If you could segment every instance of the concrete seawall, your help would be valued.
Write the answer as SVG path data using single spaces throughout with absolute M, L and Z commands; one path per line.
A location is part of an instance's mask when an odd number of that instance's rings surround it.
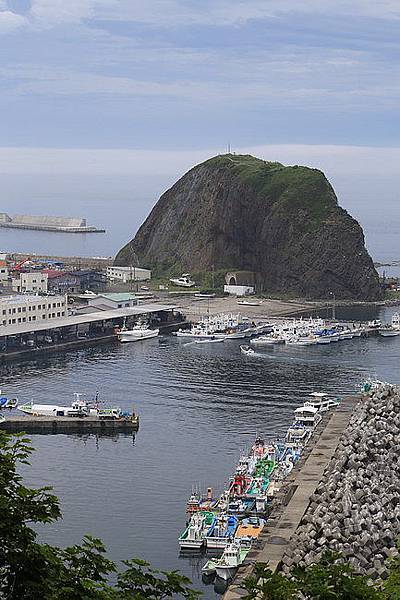
M 279 570 L 283 558 L 289 544 L 290 539 L 296 531 L 315 491 L 338 446 L 340 438 L 347 427 L 354 409 L 360 400 L 360 396 L 351 396 L 344 399 L 336 410 L 326 414 L 314 434 L 296 466 L 288 477 L 274 500 L 272 510 L 266 526 L 259 539 L 258 547 L 250 552 L 245 565 L 239 569 L 235 578 L 223 596 L 224 600 L 236 600 L 246 595 L 241 587 L 243 579 L 251 575 L 255 562 L 268 563 L 272 571 Z
M 95 433 L 104 433 L 123 432 L 130 433 L 139 430 L 139 417 L 137 416 L 127 419 L 103 420 L 96 417 L 86 417 L 82 418 L 66 417 L 53 417 L 13 416 L 11 417 L 6 417 L 6 421 L 0 423 L 0 429 L 4 431 L 16 433 L 20 432 L 46 434 Z

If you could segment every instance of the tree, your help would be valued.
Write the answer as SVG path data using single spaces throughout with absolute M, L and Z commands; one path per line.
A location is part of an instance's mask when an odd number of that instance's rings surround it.
M 29 464 L 28 458 L 33 451 L 30 440 L 21 435 L 12 436 L 0 431 L 0 598 L 5 600 L 30 600 L 38 598 L 42 600 L 143 600 L 161 600 L 175 595 L 188 600 L 195 600 L 200 594 L 190 588 L 191 581 L 177 572 L 167 572 L 154 570 L 146 562 L 136 559 L 125 561 L 125 570 L 119 573 L 115 563 L 106 557 L 106 549 L 100 540 L 86 535 L 80 545 L 63 548 L 39 543 L 32 525 L 50 523 L 60 518 L 61 513 L 58 499 L 48 487 L 33 489 L 24 486 L 22 477 L 18 472 L 19 464 Z M 116 584 L 109 584 L 111 574 L 116 574 Z

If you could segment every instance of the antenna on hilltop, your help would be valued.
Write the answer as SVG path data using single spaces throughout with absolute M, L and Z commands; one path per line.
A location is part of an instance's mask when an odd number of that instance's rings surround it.
M 228 143 L 228 149 L 227 147 L 228 151 L 228 154 L 231 154 L 231 145 L 232 144 Z

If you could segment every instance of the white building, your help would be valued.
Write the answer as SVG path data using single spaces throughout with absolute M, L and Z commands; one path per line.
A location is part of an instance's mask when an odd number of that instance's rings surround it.
M 138 298 L 132 293 L 103 293 L 105 294 L 100 294 L 88 300 L 88 306 L 103 310 L 117 309 L 124 308 L 130 308 L 136 306 L 138 303 Z
M 4 284 L 8 282 L 9 276 L 9 272 L 8 268 L 5 264 L 1 264 L 3 261 L 2 262 L 0 258 L 0 283 Z
M 67 300 L 66 296 L 59 296 L 45 297 L 29 295 L 9 296 L 0 297 L 0 325 L 5 326 L 37 321 L 42 322 L 48 320 L 53 320 L 67 316 Z
M 18 277 L 12 279 L 12 287 L 13 291 L 20 293 L 27 292 L 42 292 L 47 293 L 48 289 L 48 277 L 47 273 L 43 273 L 39 271 L 35 272 L 21 272 Z
M 253 286 L 237 285 L 224 285 L 224 292 L 230 294 L 230 295 L 241 296 L 245 296 L 254 294 L 255 290 Z
M 117 280 L 125 283 L 129 281 L 145 281 L 151 279 L 151 270 L 145 269 L 138 267 L 124 267 L 112 266 L 107 268 L 107 278 L 113 281 Z

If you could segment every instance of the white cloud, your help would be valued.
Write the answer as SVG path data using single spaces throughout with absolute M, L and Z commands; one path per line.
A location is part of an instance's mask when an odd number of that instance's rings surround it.
M 0 33 L 7 33 L 18 29 L 26 24 L 26 19 L 21 15 L 15 13 L 9 10 L 3 9 L 3 5 L 0 4 Z

